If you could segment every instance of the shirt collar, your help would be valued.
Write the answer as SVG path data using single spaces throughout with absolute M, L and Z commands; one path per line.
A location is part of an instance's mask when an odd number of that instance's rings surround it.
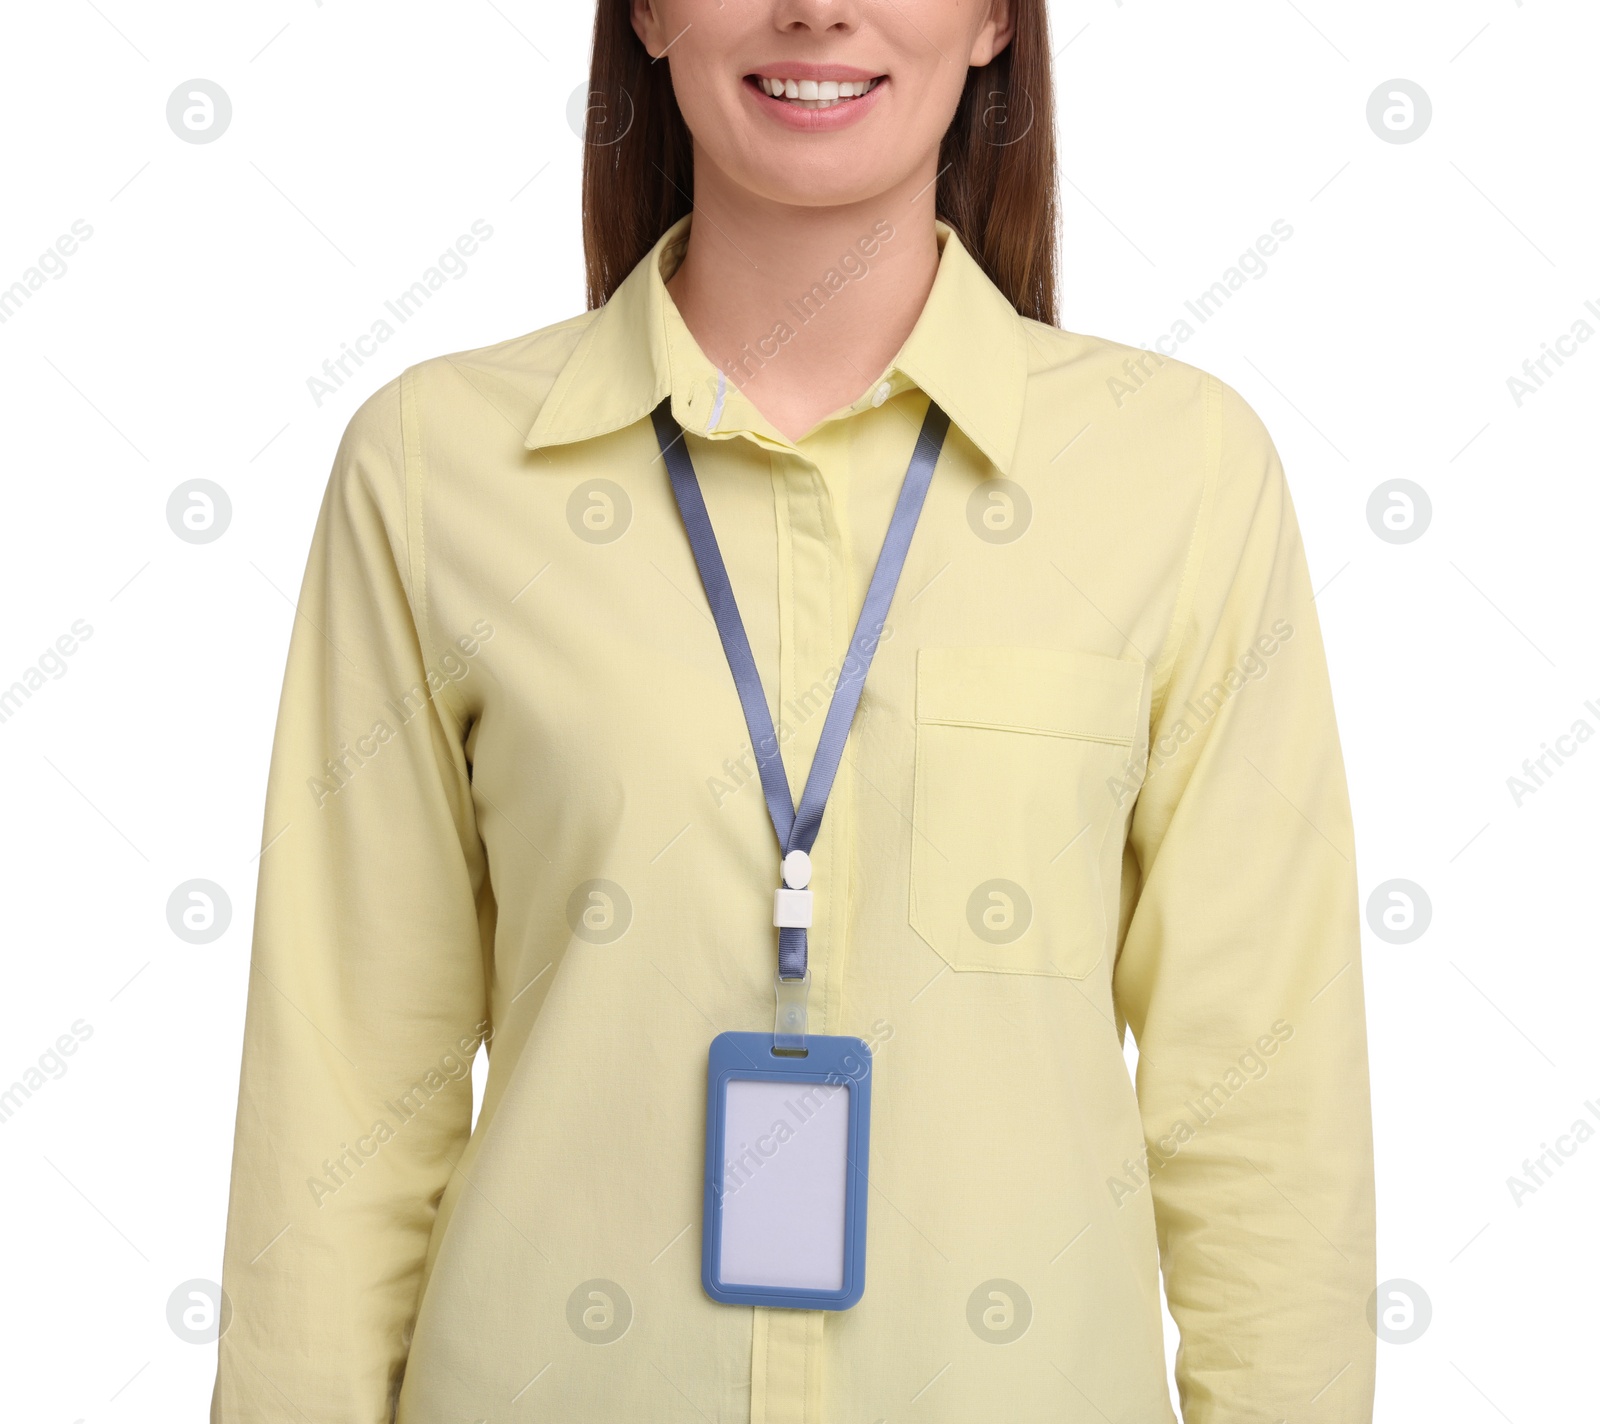
M 710 436 L 744 434 L 764 444 L 792 450 L 698 348 L 664 285 L 684 251 L 691 219 L 686 216 L 671 226 L 595 314 L 563 366 L 523 443 L 529 450 L 590 439 L 632 425 L 670 395 L 674 417 L 684 427 Z M 873 387 L 887 380 L 893 393 L 914 386 L 940 405 L 965 436 L 1004 475 L 1010 475 L 1022 416 L 1027 359 L 1024 323 L 946 223 L 936 222 L 940 259 L 933 287 L 909 338 Z M 847 410 L 870 404 L 871 390 Z

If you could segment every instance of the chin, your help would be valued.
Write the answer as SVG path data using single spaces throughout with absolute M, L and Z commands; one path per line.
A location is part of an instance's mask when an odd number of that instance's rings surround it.
M 827 149 L 798 155 L 788 145 L 779 145 L 763 157 L 756 157 L 754 145 L 740 153 L 740 162 L 723 168 L 724 174 L 736 185 L 767 201 L 795 207 L 835 207 L 866 203 L 892 191 L 902 176 L 865 161 L 878 156 L 874 146 L 852 140 Z

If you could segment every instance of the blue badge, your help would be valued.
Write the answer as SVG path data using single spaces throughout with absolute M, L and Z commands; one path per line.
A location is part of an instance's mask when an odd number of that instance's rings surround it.
M 854 1305 L 863 1294 L 872 1058 L 868 1045 L 856 1037 L 806 1035 L 804 1056 L 776 1051 L 773 1034 L 729 1031 L 712 1040 L 709 1058 L 702 1281 L 709 1297 L 728 1304 L 838 1311 Z

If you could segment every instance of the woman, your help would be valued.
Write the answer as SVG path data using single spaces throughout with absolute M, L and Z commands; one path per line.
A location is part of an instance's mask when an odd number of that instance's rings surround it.
M 1372 1172 L 1351 823 L 1325 665 L 1300 539 L 1276 453 L 1256 417 L 1229 387 L 1181 363 L 1056 328 L 1051 100 L 1043 0 L 602 0 L 596 30 L 584 216 L 593 311 L 529 336 L 413 365 L 356 411 L 336 457 L 295 626 L 269 786 L 224 1283 L 232 1302 L 212 1417 L 222 1422 L 491 1421 L 1168 1421 L 1157 1255 L 1181 1338 L 1177 1382 L 1188 1424 L 1371 1417 Z M 713 1299 L 706 1184 L 708 1048 L 718 1034 L 766 1032 L 783 1004 L 808 1011 L 803 1033 L 871 1048 L 871 1143 L 861 1162 L 865 1292 L 849 1308 L 807 1309 Z M 814 1225 L 804 1193 L 764 1239 L 779 1253 Z M 812 762 L 839 768 L 819 824 L 803 788 Z M 492 1059 L 475 1129 L 468 1066 L 481 1039 Z M 1120 1047 L 1130 1027 L 1140 1047 L 1136 1090 Z

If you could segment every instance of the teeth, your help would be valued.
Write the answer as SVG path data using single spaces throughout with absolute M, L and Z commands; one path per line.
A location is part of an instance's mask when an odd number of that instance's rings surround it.
M 772 78 L 758 77 L 758 86 L 771 97 L 797 101 L 802 107 L 815 108 L 830 107 L 842 101 L 860 97 L 876 86 L 878 80 L 858 81 L 844 81 Z

